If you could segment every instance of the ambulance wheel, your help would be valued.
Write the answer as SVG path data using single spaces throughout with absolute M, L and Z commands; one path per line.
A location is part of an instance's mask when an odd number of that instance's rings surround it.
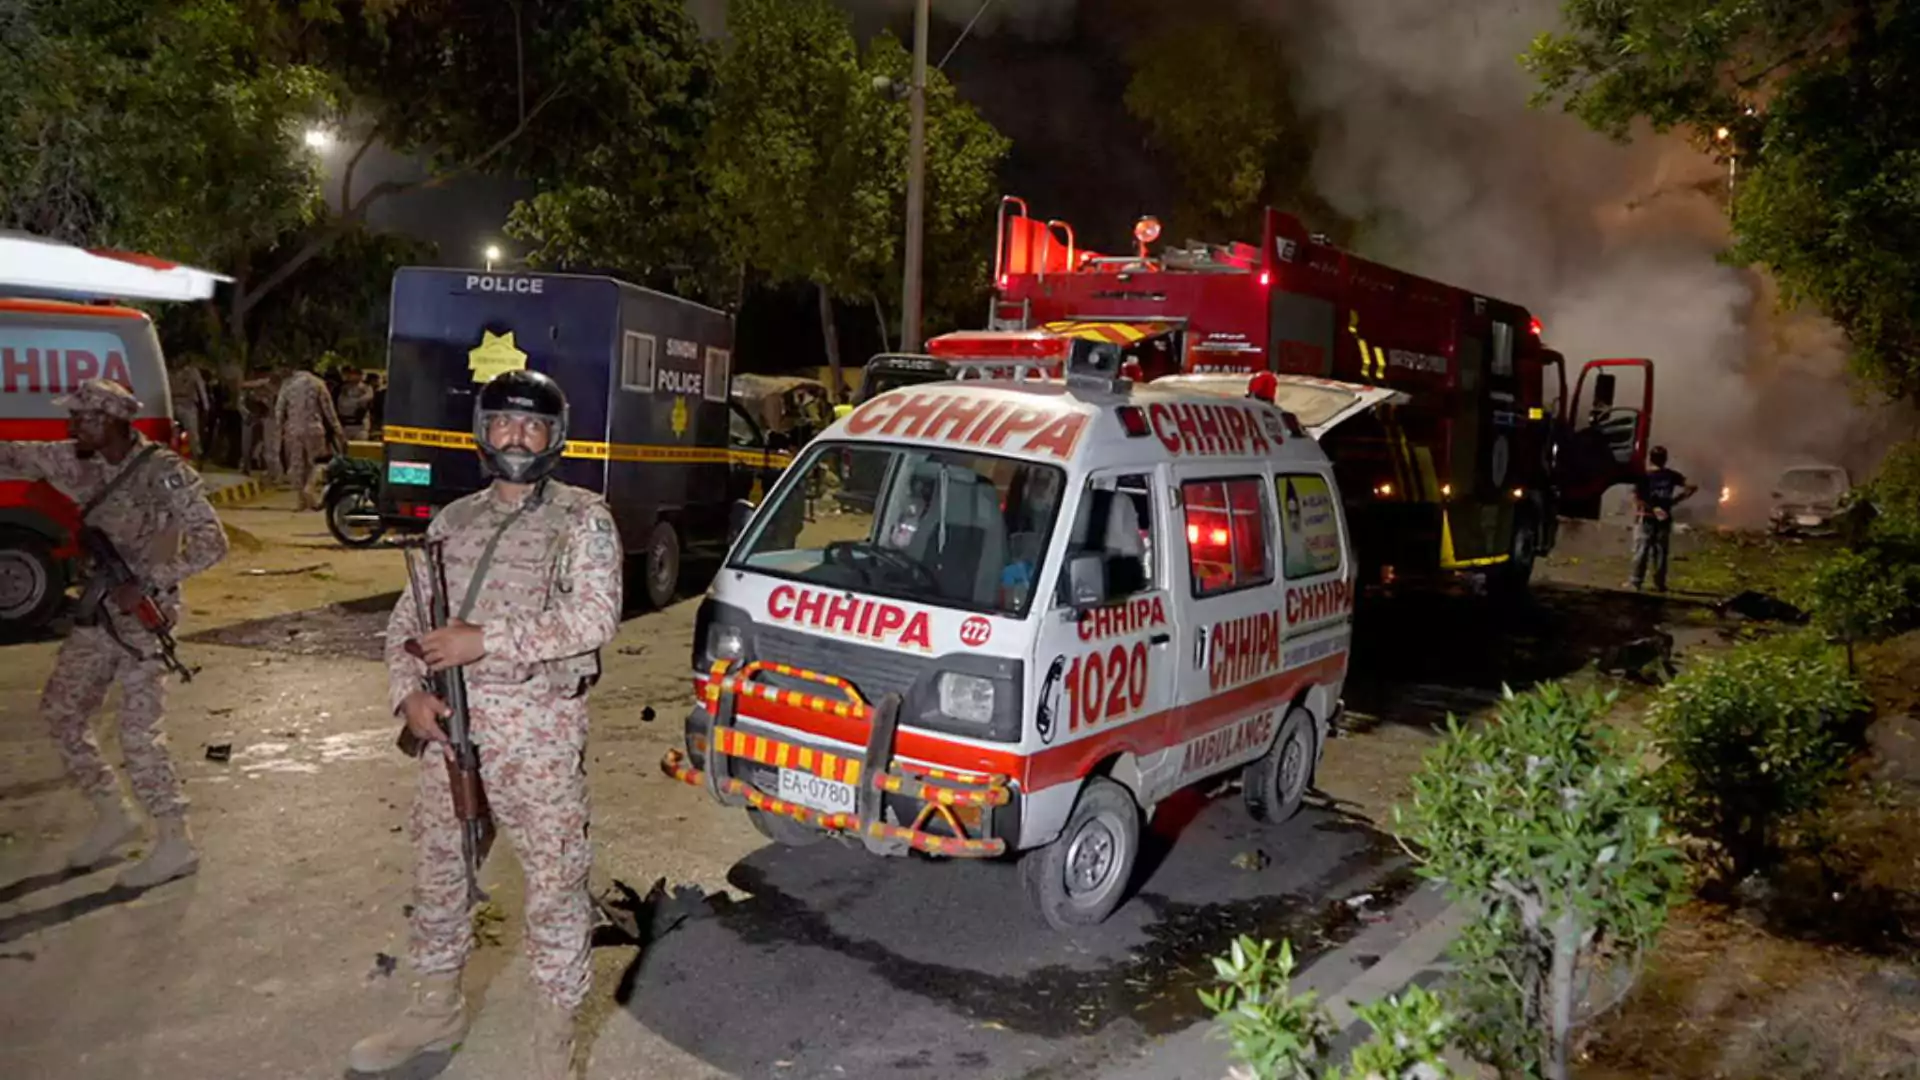
M 0 631 L 18 633 L 37 629 L 53 617 L 65 595 L 66 581 L 63 564 L 54 557 L 51 545 L 41 535 L 22 529 L 0 529 Z
M 768 813 L 749 806 L 747 813 L 752 824 L 763 837 L 781 846 L 798 848 L 811 845 L 825 838 L 825 833 L 784 815 Z
M 662 521 L 657 523 L 649 537 L 644 553 L 643 586 L 648 600 L 654 609 L 664 609 L 672 603 L 677 594 L 681 569 L 681 545 L 676 531 L 670 523 Z
M 1132 795 L 1119 784 L 1102 776 L 1087 780 L 1064 830 L 1054 842 L 1028 853 L 1020 862 L 1021 878 L 1029 899 L 1045 922 L 1056 930 L 1095 925 L 1105 920 L 1122 902 L 1131 879 L 1140 843 L 1140 812 Z
M 1289 820 L 1298 812 L 1311 786 L 1315 768 L 1314 723 L 1311 714 L 1303 708 L 1295 707 L 1289 711 L 1273 744 L 1266 754 L 1246 766 L 1243 775 L 1243 795 L 1248 812 L 1257 821 L 1276 824 Z

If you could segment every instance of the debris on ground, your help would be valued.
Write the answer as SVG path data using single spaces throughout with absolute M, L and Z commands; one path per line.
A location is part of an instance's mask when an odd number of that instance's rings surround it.
M 218 763 L 228 763 L 231 759 L 233 747 L 231 743 L 222 743 L 218 744 L 210 744 L 206 747 L 205 754 L 206 760 Z
M 1255 849 L 1235 855 L 1230 863 L 1236 868 L 1251 871 L 1257 871 L 1271 865 L 1272 860 L 1263 850 Z
M 644 655 L 647 651 L 647 646 L 643 645 L 620 646 L 617 651 L 620 655 L 631 656 L 639 656 Z
M 1634 639 L 1605 649 L 1599 658 L 1598 667 L 1604 673 L 1623 676 L 1650 683 L 1661 683 L 1672 677 L 1674 670 L 1672 659 L 1674 640 L 1672 635 L 1663 631 L 1657 631 L 1652 634 Z
M 326 562 L 292 568 L 282 569 L 250 568 L 244 572 L 249 576 L 292 576 L 310 573 L 327 569 L 331 564 Z
M 1369 893 L 1358 894 L 1345 900 L 1344 902 L 1350 909 L 1361 910 L 1372 904 L 1375 899 L 1374 893 Z
M 644 723 L 650 723 L 654 721 L 657 714 L 653 707 L 649 706 L 644 706 L 641 711 L 641 721 Z
M 668 889 L 665 876 L 656 880 L 644 896 L 620 879 L 613 879 L 608 889 L 592 897 L 598 923 L 594 937 L 594 945 L 631 945 L 644 949 L 708 906 L 706 891 L 695 885 L 681 885 Z
M 1795 605 L 1768 594 L 1748 589 L 1724 601 L 1716 610 L 1723 616 L 1734 616 L 1757 621 L 1780 622 L 1798 625 L 1808 622 L 1808 615 Z
M 369 979 L 390 976 L 394 973 L 397 967 L 397 960 L 393 955 L 383 952 L 376 952 L 373 969 L 369 974 Z

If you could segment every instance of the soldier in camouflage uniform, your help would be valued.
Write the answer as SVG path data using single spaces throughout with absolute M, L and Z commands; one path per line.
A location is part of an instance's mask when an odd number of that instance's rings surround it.
M 526 874 L 526 943 L 541 1004 L 533 1026 L 533 1065 L 525 1075 L 551 1080 L 570 1076 L 573 1015 L 588 993 L 591 905 L 586 886 L 591 861 L 584 756 L 588 723 L 587 692 L 599 675 L 598 651 L 617 631 L 622 591 L 623 548 L 602 497 L 548 478 L 564 447 L 567 415 L 564 395 L 549 378 L 518 370 L 497 376 L 475 401 L 475 436 L 492 486 L 446 506 L 429 528 L 429 539 L 443 542 L 451 623 L 439 631 L 422 628 L 411 585 L 394 608 L 386 635 L 392 706 L 414 734 L 431 743 L 421 757 L 410 823 L 416 866 L 409 961 L 421 979 L 413 1003 L 392 1026 L 354 1046 L 349 1065 L 358 1072 L 395 1070 L 418 1054 L 451 1048 L 464 1036 L 468 1022 L 458 979 L 472 943 L 461 839 L 442 751 L 446 705 L 426 688 L 427 672 L 463 666 L 486 797 L 498 829 L 513 845 Z M 416 638 L 424 659 L 409 654 L 407 640 Z
M 336 445 L 344 446 L 345 439 L 332 397 L 324 381 L 310 371 L 300 370 L 290 375 L 279 390 L 275 408 L 278 435 L 290 480 L 297 490 L 300 510 L 311 510 L 320 508 L 319 494 L 315 489 L 317 462 L 331 455 Z
M 81 604 L 71 636 L 61 645 L 40 706 L 70 774 L 97 806 L 98 823 L 68 859 L 73 869 L 95 866 L 139 831 L 126 809 L 113 770 L 104 762 L 88 724 L 115 680 L 120 684 L 120 738 L 131 788 L 145 810 L 155 819 L 159 841 L 146 858 L 122 874 L 120 884 L 141 889 L 193 872 L 199 863 L 185 820 L 186 805 L 161 732 L 165 692 L 157 642 L 130 613 L 142 598 L 141 585 L 126 585 Z M 0 476 L 45 480 L 81 505 L 86 523 L 102 530 L 170 619 L 179 616 L 179 584 L 218 562 L 228 550 L 226 536 L 193 468 L 131 428 L 140 404 L 126 388 L 104 379 L 94 379 L 58 401 L 71 411 L 70 442 L 0 442 Z

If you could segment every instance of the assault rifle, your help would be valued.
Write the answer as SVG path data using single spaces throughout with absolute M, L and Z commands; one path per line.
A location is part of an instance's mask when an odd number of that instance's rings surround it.
M 124 585 L 136 585 L 141 591 L 141 599 L 129 613 L 155 638 L 159 648 L 158 659 L 185 682 L 191 681 L 192 673 L 177 657 L 175 643 L 171 633 L 174 624 L 157 602 L 156 593 L 136 575 L 106 533 L 96 526 L 84 526 L 79 533 L 79 543 L 91 568 L 91 575 L 79 605 L 80 621 L 95 620 L 124 649 L 143 660 L 152 658 L 142 656 L 128 643 L 120 638 L 113 625 L 111 611 L 101 611 L 103 605 L 111 601 L 111 593 Z
M 446 763 L 453 807 L 461 829 L 462 851 L 469 906 L 488 899 L 477 878 L 493 837 L 493 825 L 480 774 L 477 749 L 471 736 L 466 683 L 459 666 L 429 675 L 432 691 L 448 706 L 449 716 L 440 722 L 452 749 Z M 435 540 L 405 547 L 404 553 L 419 622 L 430 629 L 440 629 L 449 624 L 449 607 L 442 542 Z M 426 744 L 404 726 L 398 744 L 410 756 L 419 756 Z M 425 656 L 416 638 L 404 643 L 408 652 L 419 659 Z

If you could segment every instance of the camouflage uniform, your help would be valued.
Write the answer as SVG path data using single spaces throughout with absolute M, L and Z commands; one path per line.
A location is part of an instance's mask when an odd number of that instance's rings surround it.
M 331 440 L 341 439 L 341 427 L 331 395 L 324 381 L 310 371 L 296 371 L 281 386 L 276 400 L 275 413 L 278 438 L 284 455 L 289 478 L 299 492 L 300 508 L 317 509 L 318 501 L 310 490 L 316 462 L 331 453 Z
M 499 830 L 512 843 L 527 877 L 526 937 L 534 981 L 551 1003 L 572 1011 L 588 994 L 591 907 L 586 885 L 591 859 L 584 757 L 588 723 L 586 692 L 599 673 L 597 652 L 617 631 L 622 585 L 622 551 L 611 515 L 600 496 L 550 479 L 538 490 L 541 501 L 514 522 L 501 539 L 467 621 L 485 627 L 485 657 L 465 667 L 471 725 L 489 805 Z M 417 867 L 409 960 L 423 977 L 459 972 L 472 945 L 460 835 L 442 755 L 431 748 L 422 754 L 410 822 Z M 457 618 L 484 549 L 515 508 L 489 488 L 448 505 L 432 522 L 428 537 L 443 540 L 450 613 Z M 405 642 L 423 631 L 410 585 L 393 611 L 386 634 L 391 706 L 397 714 L 406 696 L 425 687 L 425 665 L 405 651 Z
M 72 778 L 94 799 L 119 799 L 117 784 L 90 730 L 89 720 L 103 703 L 111 682 L 118 681 L 122 692 L 119 720 L 125 763 L 133 793 L 150 815 L 161 819 L 181 816 L 186 805 L 160 729 L 165 694 L 157 642 L 134 617 L 119 613 L 110 598 L 101 604 L 98 626 L 77 626 L 61 646 L 41 699 L 41 709 Z M 158 449 L 88 516 L 88 523 L 102 529 L 141 580 L 158 592 L 157 603 L 170 618 L 178 618 L 180 582 L 216 564 L 228 551 L 227 539 L 196 472 L 170 450 Z M 134 448 L 118 466 L 99 456 L 80 458 L 73 442 L 0 442 L 0 474 L 46 481 L 80 504 L 98 493 L 151 442 L 137 433 Z M 129 420 L 138 406 L 130 394 L 102 395 L 89 382 L 73 395 L 74 402 Z
M 177 425 L 189 435 L 188 453 L 193 457 L 204 459 L 206 430 L 212 415 L 210 394 L 204 375 L 197 367 L 187 365 L 175 369 L 170 375 L 170 387 L 174 415 Z
M 337 408 L 347 439 L 365 440 L 368 436 L 371 407 L 374 397 L 374 389 L 363 380 L 344 384 L 338 395 Z

